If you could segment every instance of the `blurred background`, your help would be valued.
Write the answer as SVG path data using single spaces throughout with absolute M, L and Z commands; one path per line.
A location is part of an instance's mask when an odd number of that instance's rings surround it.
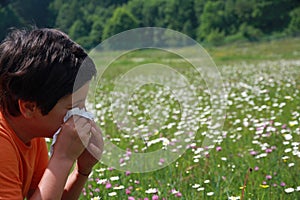
M 71 38 L 83 46 L 87 49 L 91 49 L 105 39 L 113 35 L 126 30 L 138 27 L 156 26 L 157 27 L 169 28 L 183 33 L 203 44 L 216 46 L 236 42 L 270 40 L 299 35 L 300 31 L 300 0 L 294 0 L 184 0 L 149 0 L 145 1 L 135 0 L 107 0 L 103 1 L 95 0 L 84 1 L 78 0 L 0 0 L 0 39 L 2 40 L 8 32 L 10 27 L 25 27 L 29 26 L 46 27 L 54 27 L 60 29 L 69 34 Z

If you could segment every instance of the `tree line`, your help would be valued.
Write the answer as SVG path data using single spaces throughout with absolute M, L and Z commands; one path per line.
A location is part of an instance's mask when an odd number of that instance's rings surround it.
M 200 42 L 216 45 L 238 41 L 257 41 L 263 38 L 272 38 L 288 36 L 298 36 L 300 33 L 300 0 L 144 0 L 103 0 L 105 1 L 94 0 L 85 1 L 77 0 L 0 0 L 0 38 L 3 39 L 11 27 L 23 27 L 35 25 L 39 27 L 55 27 L 69 34 L 72 39 L 76 41 L 87 49 L 93 48 L 103 40 L 113 35 L 129 29 L 140 27 L 160 27 L 169 28 L 183 33 Z

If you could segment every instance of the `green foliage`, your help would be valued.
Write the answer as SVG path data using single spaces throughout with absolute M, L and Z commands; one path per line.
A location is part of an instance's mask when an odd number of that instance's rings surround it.
M 101 19 L 97 19 L 99 20 L 95 20 L 92 26 L 92 29 L 90 35 L 91 44 L 92 46 L 96 46 L 99 42 L 100 43 L 102 37 L 103 31 L 103 25 Z
M 194 14 L 193 7 L 193 0 L 171 0 L 166 3 L 165 12 L 166 14 L 165 19 L 167 23 L 167 28 L 168 28 L 182 32 L 190 36 L 190 37 L 194 37 L 194 31 L 193 27 L 197 26 L 196 25 L 196 18 Z
M 217 29 L 221 30 L 225 28 L 221 26 L 225 25 L 224 24 L 224 16 L 225 18 L 224 11 L 224 5 L 223 1 L 208 1 L 205 5 L 203 12 L 200 19 L 200 24 L 201 24 L 198 30 L 197 36 L 198 40 L 202 40 L 207 39 L 209 38 L 211 33 L 213 35 L 220 31 L 216 31 Z
M 217 29 L 210 31 L 209 35 L 205 38 L 207 38 L 207 42 L 214 45 L 219 46 L 217 45 L 222 45 L 224 43 L 225 35 L 224 37 L 224 32 L 220 31 Z
M 291 18 L 288 28 L 288 32 L 294 35 L 299 35 L 300 33 L 300 7 L 299 7 L 297 8 L 296 8 L 290 12 L 290 16 Z
M 258 41 L 262 36 L 263 35 L 260 29 L 254 27 L 250 25 L 248 25 L 245 23 L 244 23 L 240 26 L 239 33 L 240 33 L 246 38 L 250 41 Z
M 224 42 L 226 44 L 234 43 L 243 42 L 247 41 L 247 38 L 240 32 L 235 33 L 237 34 L 230 35 L 225 37 Z
M 168 20 L 166 16 L 167 14 L 167 8 L 168 4 L 167 0 L 151 0 L 145 1 L 135 0 L 131 0 L 127 5 L 128 8 L 134 16 L 138 19 L 140 23 L 139 25 L 142 27 L 151 27 L 155 26 L 160 27 L 167 27 L 168 25 Z
M 203 12 L 204 8 L 205 5 L 207 1 L 205 0 L 194 0 L 194 12 L 197 22 L 197 27 L 200 26 L 201 22 L 201 16 Z
M 79 19 L 81 15 L 80 14 L 79 10 L 80 6 L 77 2 L 78 1 L 71 1 L 73 2 L 61 4 L 63 5 L 62 6 L 59 10 L 56 18 L 55 25 L 55 26 L 68 33 L 69 33 L 71 26 L 72 28 L 73 23 L 75 23 L 77 19 Z
M 48 8 L 51 1 L 53 0 L 17 0 L 15 1 L 14 1 L 13 5 L 19 16 L 19 17 L 23 18 L 25 22 L 31 24 L 35 25 L 39 27 L 50 26 L 54 24 L 53 16 L 49 8 Z
M 69 32 L 70 37 L 76 40 L 77 39 L 78 39 L 83 36 L 87 36 L 89 34 L 88 31 L 87 27 L 84 26 L 86 25 L 82 22 L 83 21 L 78 19 L 78 20 L 75 21 L 72 25 Z
M 252 25 L 256 28 L 260 29 L 263 33 L 269 34 L 273 32 L 279 31 L 283 31 L 286 26 L 288 25 L 289 19 L 289 11 L 296 7 L 300 5 L 300 4 L 293 0 L 278 0 L 274 1 L 272 0 L 268 0 L 262 1 L 256 0 L 254 4 L 254 9 L 253 13 L 255 13 L 251 26 Z
M 215 44 L 220 44 L 222 39 L 226 42 L 235 41 L 257 41 L 266 37 L 270 39 L 284 36 L 287 32 L 290 35 L 299 35 L 300 1 L 292 0 L 194 0 L 149 0 L 145 1 L 135 0 L 112 0 L 104 1 L 92 0 L 88 1 L 70 0 L 19 0 L 13 1 L 5 0 L 0 2 L 0 15 L 4 20 L 0 21 L 1 39 L 5 36 L 7 28 L 18 26 L 36 25 L 39 27 L 54 27 L 64 31 L 68 34 L 76 41 L 86 48 L 90 49 L 105 39 L 120 32 L 137 27 L 158 27 L 169 28 L 183 33 L 200 42 L 205 42 Z
M 13 24 L 15 28 L 16 27 L 20 26 L 24 23 L 22 21 L 16 13 L 14 9 L 9 5 L 2 7 L 0 5 L 0 18 L 6 20 L 1 20 L 0 23 L 0 27 L 2 31 L 0 31 L 0 38 L 6 37 L 5 36 L 6 34 L 11 25 Z
M 124 7 L 120 7 L 115 10 L 113 15 L 108 21 L 104 28 L 103 33 L 103 35 L 102 39 L 105 39 L 116 34 L 130 29 L 137 28 L 139 23 L 137 19 L 131 14 L 129 10 L 128 10 Z

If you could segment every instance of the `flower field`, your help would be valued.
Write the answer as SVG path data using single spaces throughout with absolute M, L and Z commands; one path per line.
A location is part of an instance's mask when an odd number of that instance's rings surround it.
M 131 53 L 121 57 L 113 64 L 102 78 L 90 99 L 95 101 L 91 107 L 97 116 L 97 121 L 103 132 L 105 139 L 124 151 L 115 155 L 109 152 L 115 149 L 108 149 L 103 153 L 112 160 L 110 167 L 107 160 L 103 163 L 99 162 L 90 176 L 87 184 L 82 193 L 81 199 L 109 199 L 140 200 L 184 199 L 188 200 L 201 199 L 283 199 L 300 199 L 300 153 L 299 149 L 300 141 L 300 48 L 299 41 L 295 40 L 299 43 L 289 50 L 293 55 L 286 56 L 287 52 L 272 52 L 280 44 L 272 44 L 265 55 L 272 55 L 272 59 L 262 57 L 256 54 L 255 46 L 244 49 L 251 57 L 244 62 L 243 59 L 237 59 L 233 62 L 222 62 L 219 56 L 221 51 L 212 53 L 213 57 L 217 62 L 218 68 L 222 78 L 226 102 L 226 112 L 220 118 L 224 119 L 221 130 L 213 138 L 213 143 L 207 146 L 203 144 L 204 139 L 211 137 L 211 127 L 212 117 L 211 112 L 213 105 L 209 91 L 202 76 L 197 75 L 190 64 L 170 54 L 152 51 Z M 197 97 L 197 101 L 190 105 L 184 101 L 180 101 L 175 97 L 182 96 L 187 98 L 184 89 L 176 90 L 176 94 L 162 85 L 152 84 L 143 85 L 136 89 L 128 96 L 124 95 L 124 91 L 116 90 L 115 80 L 135 66 L 153 62 L 165 64 L 175 69 L 190 82 L 189 88 L 193 89 Z M 145 162 L 137 160 L 135 165 L 151 165 L 147 173 L 133 170 L 129 166 L 134 154 L 146 154 L 152 152 L 163 152 Z M 122 124 L 116 120 L 116 112 L 113 108 L 121 104 L 121 98 L 126 99 L 127 105 L 126 116 L 122 116 Z M 177 153 L 178 157 L 174 161 L 167 158 L 169 154 L 164 152 Z M 175 85 L 179 80 L 170 78 L 167 82 Z M 184 122 L 182 111 L 185 107 L 188 111 Z M 135 127 L 128 127 L 128 122 L 133 119 Z M 136 79 L 144 80 L 148 78 L 140 76 Z M 227 52 L 223 49 L 222 57 Z

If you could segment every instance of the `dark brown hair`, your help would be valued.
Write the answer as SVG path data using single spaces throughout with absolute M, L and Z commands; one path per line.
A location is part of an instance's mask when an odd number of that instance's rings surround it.
M 18 99 L 36 102 L 43 115 L 48 114 L 58 101 L 58 100 L 67 95 L 71 94 L 78 89 L 95 76 L 96 72 L 95 66 L 93 62 L 88 56 L 86 52 L 80 46 L 74 42 L 64 33 L 55 29 L 45 29 L 21 30 L 15 29 L 6 37 L 0 45 L 0 109 L 5 113 L 14 116 L 20 115 L 18 103 Z

